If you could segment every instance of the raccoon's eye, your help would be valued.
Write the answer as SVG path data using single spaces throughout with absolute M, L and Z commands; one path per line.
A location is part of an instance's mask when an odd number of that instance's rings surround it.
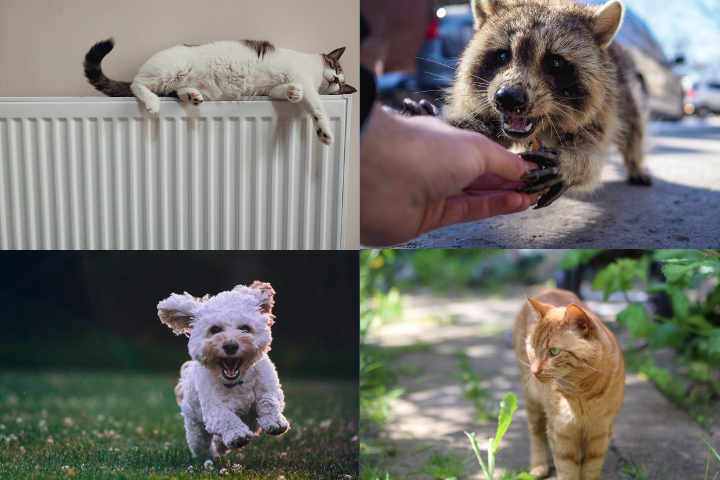
M 510 62 L 510 52 L 506 50 L 504 50 L 496 53 L 496 58 L 499 63 L 504 65 Z
M 215 334 L 219 333 L 223 330 L 220 327 L 214 326 L 210 329 L 210 332 L 213 334 Z
M 244 325 L 240 327 L 239 330 L 245 333 L 249 333 L 250 332 L 250 328 L 246 325 Z
M 566 64 L 565 60 L 561 57 L 556 55 L 553 55 L 547 58 L 546 65 L 547 69 L 550 74 L 557 74 L 563 71 Z
M 549 351 L 552 356 L 557 356 L 561 351 L 561 349 L 559 348 L 551 348 Z

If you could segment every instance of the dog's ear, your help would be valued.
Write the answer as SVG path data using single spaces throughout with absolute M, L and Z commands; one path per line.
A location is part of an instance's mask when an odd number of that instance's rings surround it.
M 274 296 L 275 292 L 270 284 L 257 281 L 254 281 L 252 285 L 249 288 L 259 292 L 259 308 L 262 313 L 268 314 L 271 320 L 275 318 L 272 314 L 272 309 L 274 305 Z
M 195 309 L 199 304 L 199 300 L 185 292 L 184 295 L 173 294 L 166 299 L 160 302 L 157 307 L 159 316 L 162 322 L 171 327 L 176 335 L 184 334 L 188 336 L 192 329 L 191 322 L 196 319 L 193 313 Z

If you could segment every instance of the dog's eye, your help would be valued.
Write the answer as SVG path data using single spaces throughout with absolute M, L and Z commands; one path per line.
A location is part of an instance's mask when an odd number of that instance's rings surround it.
M 215 334 L 219 333 L 223 330 L 220 327 L 214 326 L 210 329 L 210 332 L 213 334 Z
M 250 331 L 250 328 L 248 326 L 244 325 L 239 328 L 242 332 L 247 333 L 251 332 Z
M 506 50 L 501 51 L 497 52 L 496 57 L 498 63 L 503 64 L 503 65 L 509 63 L 511 58 L 510 52 Z
M 546 65 L 547 70 L 551 74 L 557 74 L 563 71 L 565 67 L 566 63 L 564 59 L 557 55 L 553 55 L 547 58 Z

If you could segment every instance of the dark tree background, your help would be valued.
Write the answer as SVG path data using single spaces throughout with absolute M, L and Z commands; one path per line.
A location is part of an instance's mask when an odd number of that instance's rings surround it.
M 357 377 L 359 368 L 359 264 L 357 251 L 199 252 L 56 252 L 0 252 L 0 368 L 43 369 L 70 368 L 176 372 L 188 357 L 186 336 L 177 336 L 157 318 L 157 303 L 171 294 L 187 292 L 195 296 L 211 295 L 257 280 L 271 283 L 276 292 L 274 338 L 270 355 L 281 375 Z

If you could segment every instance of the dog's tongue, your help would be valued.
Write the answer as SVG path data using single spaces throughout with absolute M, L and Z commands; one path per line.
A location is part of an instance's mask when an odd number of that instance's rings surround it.
M 238 357 L 234 359 L 226 359 L 221 362 L 222 363 L 223 373 L 225 377 L 230 378 L 236 378 L 239 374 L 239 369 L 241 361 Z

